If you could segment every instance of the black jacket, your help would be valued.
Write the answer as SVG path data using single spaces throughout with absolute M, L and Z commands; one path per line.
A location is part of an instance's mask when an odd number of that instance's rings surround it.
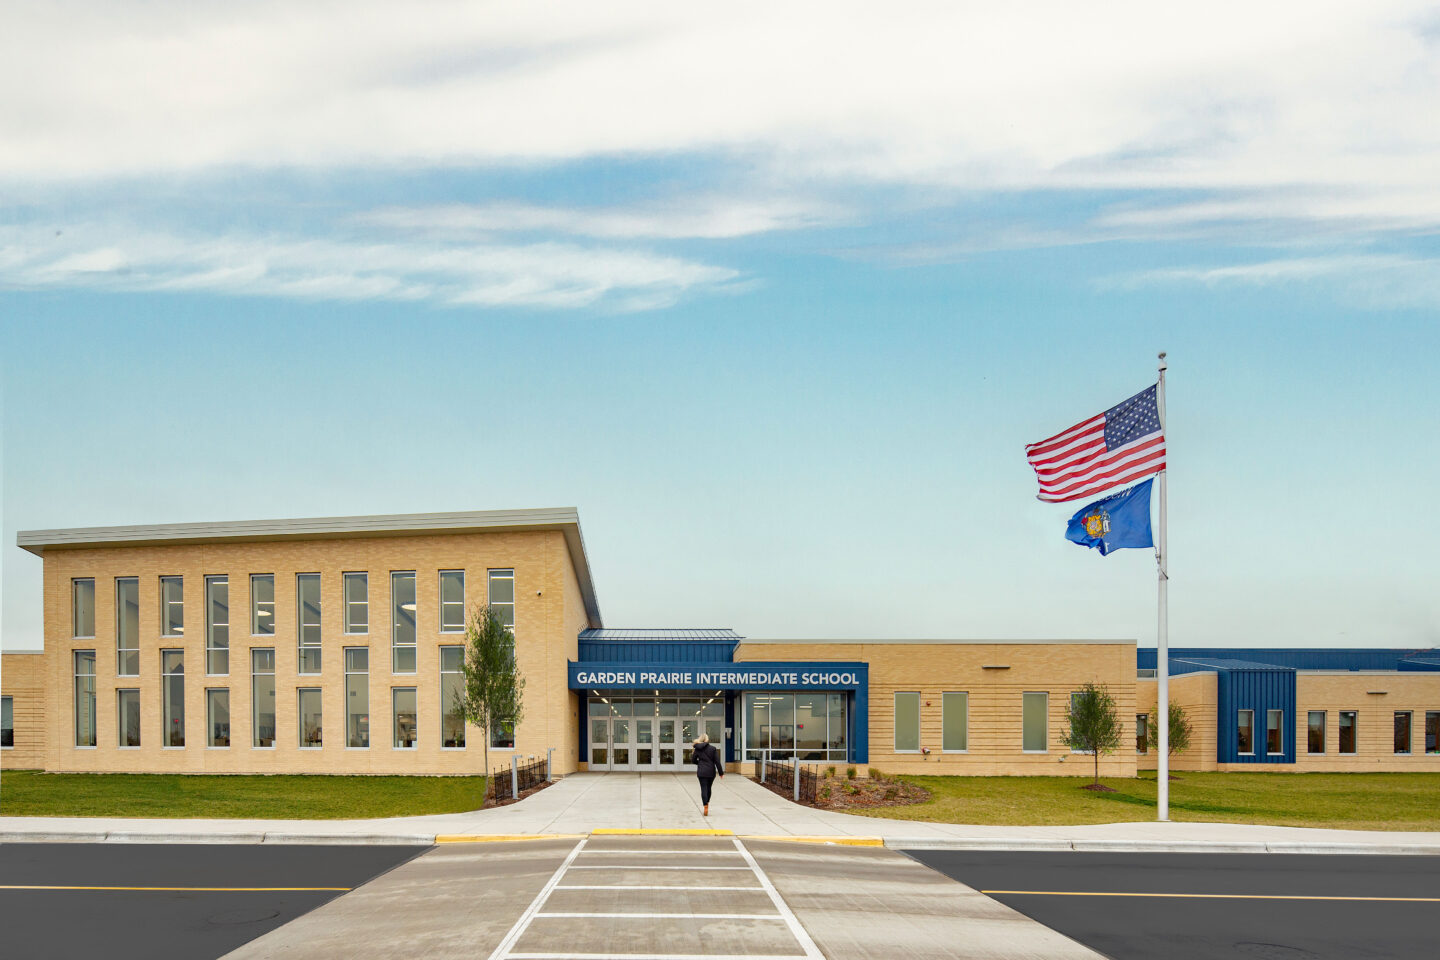
M 701 743 L 694 748 L 693 753 L 694 762 L 697 768 L 697 776 L 703 779 L 713 779 L 718 773 L 723 776 L 721 769 L 722 763 L 715 747 L 709 743 Z

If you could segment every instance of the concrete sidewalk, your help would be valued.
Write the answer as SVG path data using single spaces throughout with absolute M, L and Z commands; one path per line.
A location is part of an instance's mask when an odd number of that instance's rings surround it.
M 246 820 L 0 817 L 0 841 L 315 843 L 430 843 L 453 836 L 583 834 L 599 828 L 722 828 L 745 837 L 874 837 L 897 849 L 980 849 L 1185 852 L 1234 852 L 1440 854 L 1440 833 L 1357 831 L 1215 823 L 1137 822 L 1073 826 L 987 826 L 935 823 L 854 815 L 802 807 L 735 773 L 717 781 L 709 818 L 702 817 L 695 778 L 672 774 L 576 773 L 517 803 L 502 807 L 448 815 L 362 820 Z

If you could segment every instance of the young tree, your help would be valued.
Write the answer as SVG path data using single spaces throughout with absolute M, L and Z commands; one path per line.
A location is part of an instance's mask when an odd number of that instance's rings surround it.
M 1193 727 L 1184 708 L 1172 700 L 1169 704 L 1168 754 L 1172 756 L 1186 751 L 1190 747 L 1193 733 Z M 1158 751 L 1158 723 L 1153 722 L 1148 725 L 1147 740 L 1150 749 Z
M 505 727 L 512 729 L 522 720 L 525 681 L 516 664 L 514 635 L 492 607 L 476 605 L 471 611 L 466 630 L 463 692 L 457 695 L 453 710 L 467 723 L 484 729 L 484 770 L 488 785 L 490 772 L 488 754 L 494 732 Z
M 1087 682 L 1082 690 L 1072 697 L 1069 713 L 1069 727 L 1063 742 L 1075 750 L 1093 754 L 1095 767 L 1094 786 L 1099 788 L 1098 762 L 1101 755 L 1114 752 L 1121 743 L 1122 730 L 1115 702 L 1106 687 Z

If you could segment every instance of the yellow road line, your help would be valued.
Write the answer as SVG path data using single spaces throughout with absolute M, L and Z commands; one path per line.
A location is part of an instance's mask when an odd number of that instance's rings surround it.
M 598 828 L 591 831 L 591 835 L 646 835 L 669 836 L 733 836 L 733 831 L 726 829 L 657 828 Z
M 751 836 L 747 835 L 742 839 L 758 841 L 773 841 L 871 847 L 882 847 L 884 843 L 883 839 L 878 837 L 840 836 L 757 835 Z
M 457 834 L 455 835 L 437 835 L 434 842 L 438 844 L 447 843 L 466 843 L 511 842 L 552 839 L 576 839 L 582 834 L 497 834 L 493 835 L 473 834 Z
M 1025 890 L 980 890 L 984 895 L 1003 895 L 1158 898 L 1253 900 L 1334 901 L 1359 902 L 1393 902 L 1440 903 L 1440 897 L 1377 897 L 1355 896 L 1286 895 L 1209 894 L 1187 893 L 1048 891 Z
M 194 886 L 114 886 L 92 885 L 0 885 L 0 890 L 23 891 L 98 891 L 163 892 L 349 892 L 355 888 L 336 886 L 300 887 L 216 887 Z

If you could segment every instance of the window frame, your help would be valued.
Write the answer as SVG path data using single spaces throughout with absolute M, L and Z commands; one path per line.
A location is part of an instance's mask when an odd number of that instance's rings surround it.
M 1359 752 L 1358 723 L 1358 710 L 1343 710 L 1337 712 L 1337 755 L 1346 756 L 1357 756 Z M 1344 748 L 1343 739 L 1340 735 L 1345 731 L 1344 720 L 1347 716 L 1350 718 L 1351 748 L 1348 752 Z
M 115 617 L 116 677 L 136 677 L 140 676 L 139 577 L 115 577 Z M 121 594 L 122 587 L 133 587 L 134 592 L 135 626 L 134 636 L 129 639 L 135 645 L 128 647 L 124 646 L 126 629 L 125 625 L 124 606 Z M 126 654 L 132 654 L 133 672 L 127 672 L 124 668 Z
M 203 603 L 205 610 L 205 677 L 229 677 L 229 653 L 230 605 L 228 575 L 205 575 L 203 583 Z M 215 600 L 212 591 L 217 587 L 223 587 L 225 592 L 224 606 L 225 612 L 225 620 L 224 624 L 215 622 Z M 220 650 L 224 651 L 226 669 L 222 672 L 212 671 L 212 657 Z M 224 630 L 225 642 L 223 646 L 216 646 L 215 641 L 215 632 L 217 627 Z
M 14 699 L 11 694 L 0 695 L 0 750 L 14 750 Z M 10 743 L 6 744 L 3 739 L 6 728 L 5 718 L 8 713 L 8 728 Z
M 162 639 L 184 639 L 185 620 L 184 605 L 184 577 L 180 575 L 163 575 L 159 577 L 161 611 L 160 626 Z M 171 625 L 171 606 L 178 610 L 178 628 L 173 632 L 168 632 Z M 178 596 L 174 599 L 170 598 L 169 591 L 170 586 L 175 586 Z
M 1135 716 L 1136 756 L 1149 756 L 1148 738 L 1150 713 L 1137 713 Z
M 345 749 L 354 750 L 368 750 L 371 746 L 371 736 L 373 725 L 371 721 L 369 678 L 369 656 L 370 648 L 366 646 L 351 646 L 342 648 L 342 663 L 344 678 L 343 687 L 345 703 Z M 364 677 L 362 688 L 365 694 L 365 744 L 357 745 L 351 743 L 350 728 L 351 718 L 358 713 L 351 708 L 350 699 L 350 681 L 352 677 Z M 354 651 L 364 651 L 366 660 L 364 672 L 352 669 L 350 654 Z
M 72 587 L 72 640 L 95 640 L 96 616 L 96 602 L 95 577 L 78 577 L 71 579 Z M 89 597 L 89 633 L 80 633 L 81 621 L 81 584 L 88 585 Z
M 323 749 L 323 725 L 324 721 L 323 700 L 323 688 L 316 686 L 301 686 L 296 688 L 297 719 L 297 749 L 307 751 L 317 751 Z M 320 719 L 320 739 L 312 744 L 307 744 L 305 737 L 305 715 L 304 702 L 307 694 L 312 694 L 318 705 L 316 712 Z
M 403 751 L 418 751 L 420 720 L 418 686 L 391 686 L 392 724 L 392 750 Z M 413 739 L 409 746 L 399 746 L 399 719 L 400 715 L 396 701 L 399 694 L 407 691 L 414 699 Z
M 438 633 L 449 635 L 465 633 L 466 589 L 466 570 L 457 568 L 439 570 L 437 579 L 439 616 L 438 621 Z M 447 575 L 458 575 L 460 588 L 460 601 L 445 600 L 445 580 Z M 447 607 L 458 605 L 460 615 L 458 625 L 447 626 L 446 615 Z
M 1236 734 L 1237 738 L 1235 742 L 1237 756 L 1257 756 L 1256 749 L 1254 717 L 1255 710 L 1250 708 L 1238 708 L 1236 714 Z M 1248 730 L 1250 741 L 1250 749 L 1246 751 L 1241 749 L 1240 733 L 1242 729 Z M 1241 717 L 1248 715 L 1248 723 L 1242 725 L 1240 721 Z
M 893 696 L 893 735 L 892 740 L 893 752 L 897 754 L 921 754 L 923 745 L 921 692 L 917 691 L 894 691 Z M 915 744 L 914 748 L 900 746 L 901 723 L 901 697 L 914 698 L 914 740 Z
M 1427 711 L 1425 713 L 1425 726 L 1423 746 L 1424 754 L 1432 756 L 1440 754 L 1440 711 Z M 1434 750 L 1430 746 L 1431 740 L 1432 718 L 1434 718 L 1434 727 L 1435 733 L 1433 738 Z
M 321 574 L 316 571 L 295 574 L 296 594 L 296 672 L 298 676 L 317 676 L 323 673 L 323 586 Z M 306 587 L 311 583 L 314 587 L 315 619 L 313 623 L 306 623 Z M 315 669 L 305 669 L 307 656 L 312 651 L 315 656 Z M 306 641 L 307 629 L 313 631 L 315 638 L 313 643 Z
M 75 749 L 98 749 L 98 692 L 96 651 L 92 649 L 73 649 L 72 654 L 72 719 L 73 723 L 72 742 Z M 88 699 L 90 728 L 92 743 L 80 743 L 82 681 L 89 679 L 89 689 L 82 694 Z M 90 673 L 82 673 L 80 669 L 82 658 L 88 654 Z
M 968 747 L 969 723 L 969 691 L 941 691 L 941 753 L 961 755 L 969 753 Z M 963 712 L 964 748 L 950 748 L 945 746 L 947 725 L 946 721 L 949 711 L 949 703 L 948 698 L 959 697 L 963 698 Z
M 1402 751 L 1394 748 L 1393 755 L 1398 756 L 1412 756 L 1414 752 L 1414 710 L 1409 710 L 1394 710 L 1395 737 L 1392 745 L 1398 746 L 1398 725 L 1401 717 L 1405 717 L 1406 735 L 1406 749 Z
M 446 701 L 445 690 L 447 676 L 458 677 L 463 696 L 464 682 L 463 666 L 465 650 L 463 645 L 443 644 L 438 647 L 439 688 L 440 704 L 440 750 L 463 752 L 468 748 L 468 735 L 464 718 L 460 719 L 460 745 L 446 745 L 446 720 L 452 713 Z M 448 650 L 458 651 L 462 668 L 458 670 L 445 670 L 445 652 Z
M 486 586 L 486 604 L 493 609 L 500 608 L 508 608 L 510 612 L 510 622 L 505 624 L 514 636 L 517 626 L 518 600 L 517 578 L 515 570 L 513 567 L 487 569 Z M 511 588 L 511 600 L 496 602 L 493 598 L 494 591 L 493 587 L 496 581 L 509 581 Z
M 368 636 L 370 631 L 369 617 L 368 580 L 368 571 L 342 571 L 342 594 L 341 598 L 342 634 L 346 636 Z M 355 624 L 351 618 L 352 608 L 358 605 L 364 608 L 365 618 L 360 630 L 354 629 Z M 364 599 L 356 601 L 350 598 L 349 584 L 357 581 L 363 586 Z
M 278 731 L 278 702 L 276 696 L 278 689 L 275 667 L 275 647 L 250 647 L 250 654 L 252 735 L 250 749 L 255 750 L 275 750 Z M 272 703 L 270 708 L 272 719 L 272 734 L 269 745 L 259 743 L 259 725 L 261 712 L 257 705 L 257 680 L 262 677 L 270 677 Z M 267 672 L 257 669 L 256 662 L 257 654 L 270 654 L 270 666 Z
M 1028 755 L 1044 755 L 1049 753 L 1049 705 L 1050 695 L 1049 691 L 1022 691 L 1021 738 L 1021 753 Z M 1043 722 L 1043 735 L 1045 747 L 1038 750 L 1025 748 L 1025 703 L 1027 697 L 1043 697 L 1043 708 L 1041 715 Z
M 140 719 L 141 706 L 140 701 L 140 689 L 132 687 L 116 688 L 117 725 L 116 730 L 116 750 L 140 750 L 143 746 L 143 725 Z M 138 742 L 134 744 L 124 744 L 123 737 L 127 725 L 124 720 L 126 695 L 133 695 L 136 702 L 136 727 L 135 732 Z
M 205 714 L 206 720 L 205 743 L 206 749 L 219 750 L 228 750 L 233 744 L 234 737 L 233 728 L 233 716 L 230 706 L 230 687 L 205 687 Z M 212 694 L 224 694 L 227 719 L 228 743 L 221 745 L 213 742 L 215 726 Z
M 186 749 L 185 695 L 184 648 L 162 648 L 160 652 L 161 674 L 161 713 L 162 730 L 161 750 L 182 750 Z M 173 703 L 170 686 L 171 678 L 180 677 L 179 724 L 181 742 L 177 744 L 170 743 L 171 709 Z M 167 654 L 178 654 L 180 668 L 177 672 L 166 668 Z
M 391 570 L 390 575 L 390 598 L 392 611 L 391 666 L 391 675 L 410 676 L 418 675 L 418 579 L 416 570 Z M 406 645 L 398 642 L 401 625 L 400 611 L 404 609 L 402 604 L 397 601 L 396 583 L 408 577 L 411 585 L 410 592 L 414 608 L 411 612 L 412 618 L 412 641 Z M 409 649 L 414 660 L 411 670 L 396 670 L 398 652 Z
M 1284 756 L 1285 752 L 1284 709 L 1266 708 L 1266 715 L 1267 726 L 1266 731 L 1266 756 Z M 1269 721 L 1277 714 L 1279 715 L 1278 734 L 1279 750 L 1273 752 L 1270 748 L 1270 737 L 1272 729 Z
M 273 638 L 276 634 L 277 623 L 276 580 L 275 573 L 259 574 L 252 573 L 249 577 L 250 587 L 251 626 L 250 636 L 257 638 Z M 270 607 L 269 613 L 270 627 L 269 632 L 262 632 L 260 622 L 260 603 L 268 603 Z M 268 601 L 258 599 L 257 583 L 268 581 L 270 597 Z
M 1322 756 L 1327 753 L 1328 743 L 1328 712 L 1324 710 L 1307 710 L 1307 732 L 1306 755 L 1311 756 Z M 1320 719 L 1320 751 L 1313 750 L 1310 736 L 1314 729 L 1312 719 L 1318 715 Z

